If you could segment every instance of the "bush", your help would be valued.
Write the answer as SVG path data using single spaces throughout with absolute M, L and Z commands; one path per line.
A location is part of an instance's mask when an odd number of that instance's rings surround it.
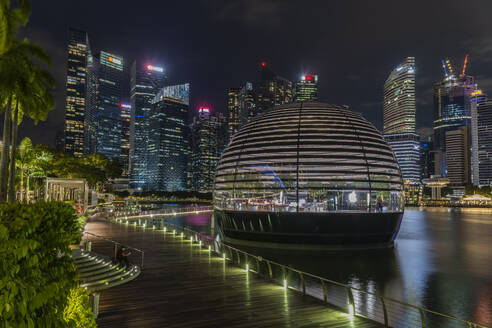
M 94 320 L 92 311 L 90 307 L 89 300 L 89 295 L 88 291 L 82 288 L 75 288 L 70 291 L 68 299 L 68 303 L 64 310 L 63 316 L 65 321 L 72 327 L 83 328 L 92 328 L 97 326 Z
M 40 202 L 33 204 L 8 203 L 0 206 L 0 327 L 66 327 L 68 323 L 64 320 L 63 314 L 70 291 L 78 286 L 76 266 L 70 256 L 70 245 L 79 243 L 81 237 L 78 220 L 72 207 L 61 202 Z

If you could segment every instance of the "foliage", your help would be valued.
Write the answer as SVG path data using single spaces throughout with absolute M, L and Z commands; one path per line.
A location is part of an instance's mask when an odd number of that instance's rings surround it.
M 82 288 L 75 288 L 71 290 L 68 299 L 68 303 L 64 310 L 63 315 L 64 319 L 71 327 L 84 328 L 93 328 L 97 327 L 93 315 L 89 302 L 89 295 L 88 291 Z
M 46 202 L 42 201 L 32 204 L 8 203 L 0 205 L 0 327 L 65 327 L 66 323 L 63 318 L 63 311 L 67 303 L 67 297 L 72 289 L 77 286 L 77 276 L 76 267 L 70 256 L 70 245 L 79 243 L 81 238 L 77 218 L 73 209 L 69 205 L 58 202 Z
M 477 194 L 489 197 L 492 197 L 492 189 L 490 186 L 486 186 L 480 187 L 471 185 L 467 185 L 465 191 L 466 194 L 469 195 L 473 194 Z

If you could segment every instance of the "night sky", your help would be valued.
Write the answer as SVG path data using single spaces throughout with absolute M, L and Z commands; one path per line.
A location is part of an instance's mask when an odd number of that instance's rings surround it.
M 55 131 L 64 129 L 64 93 L 66 69 L 66 45 L 69 26 L 88 31 L 93 52 L 104 50 L 124 57 L 127 65 L 124 97 L 128 99 L 129 68 L 133 59 L 147 60 L 164 67 L 171 82 L 191 82 L 192 110 L 200 103 L 210 104 L 213 110 L 226 112 L 226 88 L 241 86 L 247 81 L 256 82 L 259 78 L 259 63 L 264 60 L 279 75 L 294 81 L 304 72 L 313 72 L 319 75 L 320 97 L 322 101 L 349 106 L 355 111 L 361 112 L 380 129 L 382 125 L 382 86 L 390 71 L 408 56 L 416 56 L 417 92 L 417 127 L 432 127 L 432 84 L 443 77 L 440 60 L 448 56 L 460 70 L 466 53 L 470 54 L 468 73 L 475 76 L 478 86 L 492 94 L 492 18 L 492 1 L 456 0 L 401 1 L 395 0 L 339 1 L 235 0 L 114 1 L 34 0 L 31 21 L 24 33 L 30 38 L 46 47 L 53 60 L 53 72 L 58 82 L 56 93 L 57 105 L 46 121 L 35 126 L 27 119 L 23 124 L 19 135 L 31 137 L 35 143 L 54 144 Z

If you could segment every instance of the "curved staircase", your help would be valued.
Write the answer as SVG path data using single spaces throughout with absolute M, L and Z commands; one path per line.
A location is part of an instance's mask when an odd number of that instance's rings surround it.
M 78 269 L 81 282 L 80 286 L 85 288 L 91 292 L 103 290 L 126 283 L 136 278 L 141 272 L 139 267 L 132 264 L 127 268 L 113 263 L 110 258 L 93 252 L 89 252 L 81 249 L 73 250 L 72 256 Z

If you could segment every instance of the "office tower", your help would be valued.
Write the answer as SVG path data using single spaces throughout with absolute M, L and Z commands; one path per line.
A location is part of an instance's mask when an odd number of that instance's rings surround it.
M 384 85 L 383 114 L 383 133 L 387 134 L 415 132 L 416 107 L 415 94 L 415 57 L 407 57 L 403 63 L 399 65 L 391 72 Z
M 122 103 L 120 106 L 121 110 L 121 126 L 122 124 L 121 133 L 121 143 L 120 158 L 122 165 L 122 173 L 121 178 L 129 178 L 129 165 L 130 143 L 130 133 L 131 111 L 131 105 Z
M 153 100 L 166 81 L 166 76 L 163 68 L 146 62 L 134 61 L 132 65 L 130 83 L 131 111 L 130 138 L 130 186 L 142 190 L 149 190 L 148 166 L 149 156 L 148 145 L 150 126 L 150 116 Z
M 456 75 L 454 69 L 449 60 L 443 62 L 443 67 L 445 75 L 444 79 L 434 85 L 434 141 L 436 149 L 446 151 L 445 135 L 447 131 L 453 130 L 462 126 L 471 126 L 471 94 L 477 91 L 477 87 L 472 76 L 465 75 L 466 65 L 466 60 L 460 75 Z
M 189 83 L 177 85 L 163 87 L 157 94 L 152 101 L 152 107 L 149 113 L 149 142 L 147 146 L 149 157 L 147 166 L 148 174 L 148 189 L 153 190 L 170 191 L 185 190 L 187 185 L 187 174 L 189 159 L 189 147 L 188 142 L 189 134 L 187 122 L 189 105 Z
M 227 96 L 228 120 L 228 131 L 230 136 L 236 133 L 239 128 L 239 93 L 241 88 L 228 88 L 227 91 Z
M 453 130 L 446 131 L 445 136 L 446 151 L 447 177 L 449 178 L 451 187 L 463 187 L 471 183 L 470 160 L 470 137 L 469 126 L 461 126 Z
M 273 106 L 279 105 L 291 102 L 293 98 L 292 95 L 292 82 L 275 74 L 268 66 L 266 62 L 261 62 L 260 82 L 258 83 L 257 98 L 257 114 L 261 114 Z
M 433 144 L 432 140 L 420 140 L 420 154 L 421 166 L 420 170 L 422 179 L 426 179 L 432 177 L 430 176 L 435 175 L 435 159 L 433 149 Z
M 257 115 L 257 109 L 255 101 L 253 86 L 251 82 L 246 82 L 245 86 L 240 89 L 239 94 L 239 128 L 242 128 L 246 124 L 251 121 L 251 119 Z
M 96 57 L 97 84 L 96 109 L 91 115 L 89 126 L 94 126 L 95 136 L 95 153 L 99 153 L 104 155 L 109 158 L 119 157 L 121 152 L 121 137 L 122 131 L 121 108 L 120 109 L 122 90 L 122 83 L 124 63 L 123 58 L 107 52 L 101 51 Z
M 227 122 L 225 117 L 221 113 L 215 114 L 211 114 L 209 106 L 200 106 L 198 110 L 198 115 L 194 117 L 191 127 L 192 153 L 192 184 L 193 190 L 200 191 L 212 191 L 214 186 L 215 172 L 217 166 L 221 155 L 226 146 L 227 138 Z
M 394 152 L 401 170 L 403 181 L 407 180 L 420 181 L 421 177 L 420 156 L 420 143 L 419 136 L 415 133 L 400 133 L 398 134 L 385 134 L 384 137 Z
M 64 145 L 65 152 L 73 156 L 80 157 L 84 154 L 84 131 L 87 87 L 87 70 L 88 58 L 91 57 L 91 53 L 88 36 L 86 32 L 70 28 L 68 39 L 68 53 L 67 70 L 66 91 Z
M 407 57 L 403 63 L 399 65 L 391 72 L 384 85 L 383 112 L 383 131 L 385 140 L 389 143 L 396 157 L 401 170 L 405 185 L 419 183 L 421 178 L 420 140 L 418 134 L 415 133 L 415 117 L 416 113 L 415 90 L 415 61 L 414 57 Z
M 318 86 L 318 76 L 313 74 L 307 74 L 302 76 L 300 80 L 295 84 L 294 101 L 298 102 L 303 101 L 319 101 Z
M 492 101 L 488 99 L 487 95 L 480 90 L 479 90 L 472 93 L 472 111 L 471 134 L 472 145 L 471 150 L 472 171 L 471 172 L 473 185 L 479 186 L 492 185 Z

